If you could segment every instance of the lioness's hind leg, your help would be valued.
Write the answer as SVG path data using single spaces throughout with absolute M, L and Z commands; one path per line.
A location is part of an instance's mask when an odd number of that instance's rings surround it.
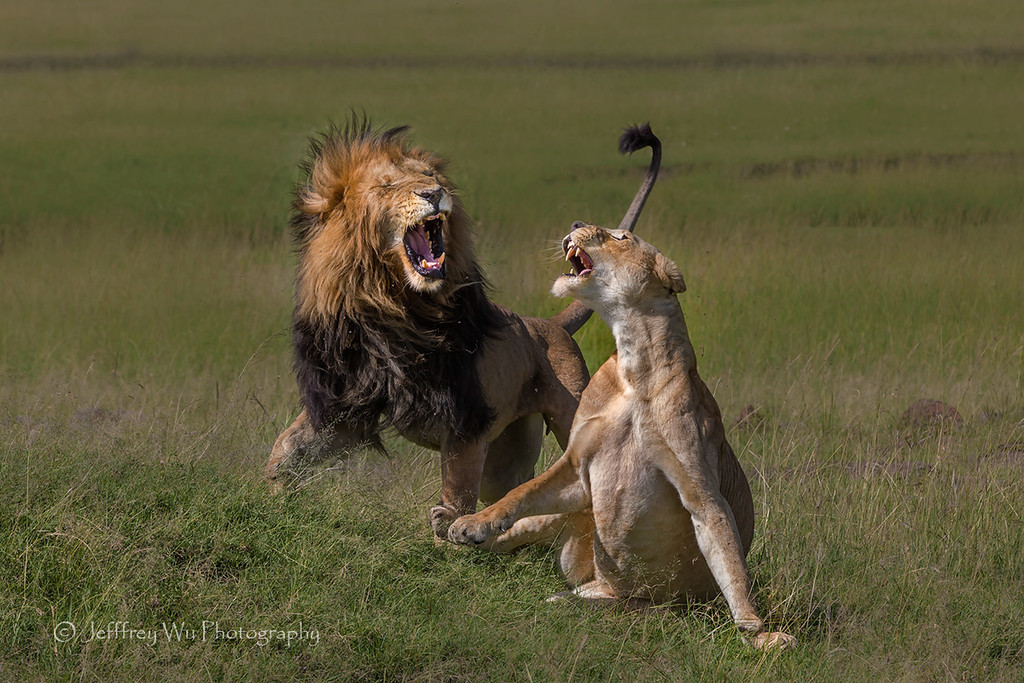
M 560 568 L 565 578 L 571 585 L 578 586 L 593 580 L 595 576 L 594 555 L 594 535 L 595 531 L 593 515 L 591 509 L 570 514 L 568 522 L 569 531 L 560 555 Z
M 573 549 L 580 546 L 578 539 L 592 540 L 593 522 L 589 510 L 575 513 L 536 515 L 518 519 L 509 530 L 494 538 L 490 545 L 484 547 L 495 552 L 510 552 L 523 546 L 537 544 L 547 544 L 564 547 L 569 543 L 573 543 Z M 588 546 L 592 553 L 592 542 Z M 589 561 L 592 567 L 592 556 Z M 577 554 L 574 549 L 573 556 Z
M 604 580 L 596 579 L 580 585 L 571 590 L 561 592 L 547 598 L 547 602 L 559 602 L 568 599 L 576 598 L 591 601 L 608 602 L 613 601 L 617 601 L 618 597 L 612 588 Z
M 495 538 L 493 545 L 487 548 L 495 552 L 508 552 L 523 546 L 533 544 L 548 544 L 552 546 L 561 546 L 559 565 L 562 573 L 569 585 L 578 586 L 594 580 L 594 548 L 593 544 L 594 524 L 592 511 L 588 509 L 571 513 L 540 515 L 521 518 L 506 532 Z
M 766 650 L 773 649 L 784 650 L 796 646 L 797 640 L 794 636 L 781 632 L 770 632 L 764 631 L 746 641 L 756 649 L 761 650 Z

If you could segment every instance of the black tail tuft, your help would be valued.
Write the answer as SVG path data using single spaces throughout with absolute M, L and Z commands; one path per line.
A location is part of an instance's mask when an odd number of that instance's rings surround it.
M 619 140 L 619 151 L 623 154 L 631 154 L 645 147 L 660 147 L 660 142 L 651 130 L 649 122 L 641 125 L 633 125 L 625 129 Z

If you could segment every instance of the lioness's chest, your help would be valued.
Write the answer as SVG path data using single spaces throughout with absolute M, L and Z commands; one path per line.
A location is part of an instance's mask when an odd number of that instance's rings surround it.
M 646 406 L 630 401 L 626 395 L 608 405 L 602 416 L 603 428 L 592 431 L 586 451 L 589 455 L 582 464 L 586 468 L 595 515 L 605 518 L 610 526 L 622 528 L 643 524 L 659 524 L 663 518 L 673 518 L 671 524 L 677 524 L 679 515 L 690 517 L 682 506 L 677 493 L 658 465 L 670 451 Z
M 658 465 L 670 452 L 646 404 L 631 402 L 626 394 L 606 404 L 601 416 L 605 428 L 591 432 L 587 457 L 580 464 L 588 481 L 598 541 L 598 562 L 626 579 L 630 576 L 639 581 L 653 572 L 669 571 L 673 576 L 680 563 L 691 563 L 700 557 L 689 512 L 683 506 L 678 492 Z

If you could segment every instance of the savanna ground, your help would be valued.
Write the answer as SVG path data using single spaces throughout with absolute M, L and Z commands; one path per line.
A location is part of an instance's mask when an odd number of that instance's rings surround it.
M 743 679 L 1019 680 L 1024 663 L 1024 284 L 1024 12 L 1017 0 L 910 2 L 531 2 L 260 3 L 250 7 L 186 0 L 159 7 L 114 0 L 79 3 L 50 0 L 0 5 L 0 635 L 0 679 L 640 680 Z M 499 301 L 525 313 L 549 314 L 563 305 L 546 294 L 559 269 L 555 246 L 573 219 L 616 224 L 649 158 L 619 158 L 614 141 L 625 124 L 649 119 L 665 145 L 665 167 L 637 230 L 679 263 L 690 289 L 682 298 L 703 374 L 723 407 L 731 441 L 751 479 L 759 517 L 750 563 L 764 617 L 801 640 L 796 651 L 762 654 L 743 648 L 722 603 L 637 613 L 543 602 L 562 587 L 551 551 L 539 548 L 503 558 L 434 544 L 425 517 L 439 490 L 437 455 L 392 438 L 389 455 L 357 457 L 291 495 L 269 496 L 260 478 L 270 444 L 298 409 L 287 340 L 293 260 L 286 229 L 289 197 L 308 136 L 356 108 L 389 125 L 412 124 L 416 141 L 448 156 L 478 230 L 478 250 Z M 919 397 L 955 405 L 964 423 L 907 423 L 900 414 Z M 594 370 L 613 349 L 609 332 L 595 319 L 577 336 Z M 294 630 L 293 641 L 257 639 L 266 629 Z M 732 423 L 748 404 L 758 409 L 743 426 Z

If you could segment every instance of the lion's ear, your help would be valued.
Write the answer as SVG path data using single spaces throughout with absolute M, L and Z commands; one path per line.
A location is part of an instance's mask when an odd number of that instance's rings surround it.
M 656 258 L 655 267 L 656 273 L 659 279 L 669 290 L 673 294 L 682 293 L 687 289 L 683 278 L 676 264 L 659 252 Z
M 310 186 L 306 186 L 299 191 L 298 196 L 297 208 L 308 215 L 318 215 L 327 212 L 331 207 L 331 201 L 320 193 Z

